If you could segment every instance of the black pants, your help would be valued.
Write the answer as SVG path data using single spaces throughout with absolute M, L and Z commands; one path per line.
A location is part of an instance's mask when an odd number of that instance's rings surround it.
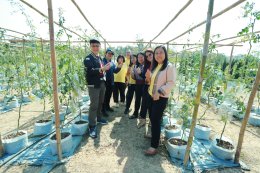
M 150 96 L 148 92 L 149 85 L 144 85 L 143 89 L 142 102 L 141 107 L 140 116 L 142 119 L 146 119 L 146 117 L 148 109 L 148 100 Z M 149 113 L 149 117 L 150 119 L 150 115 Z
M 130 110 L 129 109 L 131 105 L 132 100 L 135 92 L 136 85 L 134 84 L 129 84 L 126 97 L 126 110 Z
M 133 115 L 138 116 L 140 107 L 141 105 L 141 101 L 143 89 L 144 85 L 142 84 L 136 84 L 135 97 L 135 109 Z
M 125 103 L 123 102 L 125 102 L 125 91 L 126 87 L 125 83 L 117 82 L 116 83 L 115 81 L 114 86 L 113 94 L 114 102 L 117 103 L 119 102 L 118 96 L 119 98 L 119 92 L 120 94 L 120 102 Z
M 110 100 L 113 92 L 114 86 L 113 82 L 111 81 L 106 81 L 105 83 L 106 87 L 105 96 L 103 105 L 103 109 L 102 110 L 104 111 L 109 108 L 110 108 Z
M 161 125 L 161 120 L 162 116 L 167 104 L 168 98 L 164 98 L 160 97 L 159 100 L 154 101 L 151 97 L 149 97 L 148 102 L 148 109 L 150 116 L 151 114 L 150 120 L 151 118 L 151 130 L 152 134 L 151 143 L 151 147 L 156 148 L 158 148 L 160 139 L 161 128 L 160 123 Z

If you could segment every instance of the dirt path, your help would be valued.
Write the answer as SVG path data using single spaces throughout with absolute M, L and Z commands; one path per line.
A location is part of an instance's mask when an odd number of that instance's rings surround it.
M 94 140 L 85 135 L 79 148 L 70 160 L 65 164 L 57 167 L 51 172 L 56 173 L 76 172 L 93 173 L 116 173 L 120 172 L 129 173 L 139 173 L 137 172 L 148 173 L 172 173 L 179 172 L 178 168 L 172 164 L 171 164 L 168 156 L 163 146 L 159 146 L 160 154 L 154 157 L 145 157 L 142 151 L 149 147 L 150 141 L 143 137 L 145 129 L 146 128 L 138 129 L 136 127 L 137 120 L 129 120 L 127 116 L 123 114 L 124 106 L 119 107 L 121 108 L 115 108 L 116 111 L 110 115 L 108 119 L 110 123 L 104 126 L 99 125 L 98 129 L 100 133 L 98 138 Z M 243 147 L 241 159 L 251 168 L 252 172 L 259 172 L 260 168 L 260 158 L 258 153 L 260 153 L 260 146 L 259 148 L 260 139 L 247 131 Z M 223 123 L 219 121 L 220 118 L 211 111 L 209 111 L 205 119 L 211 119 L 203 122 L 213 128 L 212 136 L 220 133 L 223 126 Z M 11 111 L 5 115 L 0 117 L 0 126 L 1 132 L 16 128 L 15 117 Z M 23 165 L 18 166 L 6 167 L 0 169 L 0 172 L 31 173 L 39 172 L 40 168 Z M 24 114 L 21 124 L 28 123 L 27 130 L 32 129 L 32 123 L 39 116 L 39 112 Z M 239 127 L 233 124 L 228 124 L 227 129 L 224 135 L 230 137 L 235 141 L 237 141 L 239 131 Z M 43 106 L 39 106 L 39 102 L 37 102 L 27 105 L 29 110 L 41 110 Z M 241 171 L 237 170 L 234 170 L 224 169 L 226 170 L 214 171 L 212 172 L 229 172 L 236 173 Z M 256 131 L 259 131 L 259 128 L 252 128 Z

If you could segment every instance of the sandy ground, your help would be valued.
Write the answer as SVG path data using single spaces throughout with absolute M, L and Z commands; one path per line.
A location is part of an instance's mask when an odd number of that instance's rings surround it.
M 163 145 L 159 147 L 160 153 L 153 157 L 145 157 L 142 151 L 149 147 L 150 141 L 144 138 L 145 128 L 137 129 L 136 126 L 137 120 L 129 120 L 127 116 L 123 114 L 124 106 L 119 107 L 121 108 L 115 108 L 115 112 L 110 114 L 108 119 L 110 123 L 108 125 L 98 126 L 99 136 L 97 139 L 93 140 L 86 135 L 80 145 L 80 146 L 72 158 L 65 164 L 59 166 L 52 170 L 53 173 L 70 172 L 101 173 L 116 173 L 120 172 L 131 173 L 136 173 L 140 172 L 145 173 L 171 173 L 180 172 L 175 165 L 171 164 L 167 153 Z M 241 160 L 245 162 L 251 169 L 251 172 L 260 172 L 260 144 L 260 138 L 253 134 L 260 135 L 260 128 L 253 127 L 249 127 L 250 132 L 246 132 L 242 151 Z M 42 106 L 38 100 L 32 103 L 23 107 L 24 112 L 23 112 L 21 120 L 22 128 L 31 132 L 35 121 L 40 118 Z M 17 124 L 16 120 L 18 116 L 17 110 L 0 115 L 0 130 L 2 134 L 15 129 Z M 221 118 L 210 110 L 207 114 L 206 119 L 203 123 L 209 125 L 213 130 L 211 137 L 220 133 L 224 124 L 219 119 Z M 24 165 L 0 168 L 0 172 L 29 173 L 39 172 L 40 168 Z M 228 124 L 224 135 L 229 137 L 235 141 L 238 139 L 240 121 L 235 121 L 236 125 L 231 123 Z M 210 171 L 213 172 L 227 172 L 233 173 L 241 172 L 241 170 L 235 169 L 226 169 L 222 170 Z

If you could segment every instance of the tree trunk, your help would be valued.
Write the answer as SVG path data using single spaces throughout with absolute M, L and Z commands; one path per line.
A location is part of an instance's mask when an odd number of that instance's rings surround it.
M 205 36 L 204 40 L 203 53 L 202 60 L 200 68 L 199 80 L 198 81 L 196 98 L 194 104 L 194 109 L 193 114 L 191 127 L 185 154 L 184 162 L 184 166 L 187 166 L 188 161 L 192 143 L 193 142 L 194 130 L 194 129 L 196 125 L 197 116 L 200 102 L 200 98 L 202 90 L 202 85 L 204 73 L 205 65 L 208 54 L 208 50 L 210 34 L 211 23 L 213 10 L 214 4 L 214 0 L 210 0 L 209 3 L 208 8 L 207 19 Z
M 250 114 L 251 110 L 254 100 L 255 96 L 259 86 L 260 76 L 260 64 L 259 62 L 258 69 L 258 70 L 256 78 L 250 95 L 247 106 L 244 118 L 242 122 L 242 124 L 240 129 L 238 142 L 235 157 L 235 163 L 239 163 L 239 158 L 241 153 L 242 145 L 244 137 L 244 132 L 245 134 L 246 127 Z
M 55 118 L 56 136 L 57 141 L 57 145 L 58 157 L 60 161 L 62 158 L 61 138 L 60 125 L 59 107 L 58 90 L 58 85 L 57 72 L 57 68 L 55 51 L 54 32 L 53 19 L 52 0 L 48 0 L 48 7 L 49 25 L 50 40 L 51 56 L 52 71 L 53 83 L 53 92 L 54 102 Z
M 17 124 L 17 134 L 18 134 L 20 126 L 21 110 L 22 109 L 23 97 L 23 91 L 21 87 L 20 91 L 21 89 L 21 94 L 20 92 L 21 97 L 21 101 L 19 107 L 19 114 Z M 18 76 L 19 76 L 19 75 L 18 74 Z

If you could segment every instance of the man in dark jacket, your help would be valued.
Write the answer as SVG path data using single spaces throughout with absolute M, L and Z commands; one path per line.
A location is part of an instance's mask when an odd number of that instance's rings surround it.
M 113 57 L 114 53 L 111 49 L 107 48 L 105 56 L 103 60 L 104 65 L 111 63 L 110 64 L 110 69 L 108 71 L 107 70 L 105 75 L 106 79 L 105 83 L 106 85 L 106 89 L 105 96 L 104 100 L 103 107 L 102 111 L 104 116 L 108 116 L 107 112 L 105 111 L 113 112 L 113 110 L 110 106 L 110 100 L 113 92 L 114 84 L 114 73 L 118 73 L 121 70 L 122 64 L 120 64 L 116 67 L 115 63 L 111 61 L 112 57 Z
M 97 123 L 106 124 L 108 124 L 106 120 L 102 118 L 101 112 L 102 106 L 104 100 L 105 90 L 106 89 L 105 84 L 105 72 L 110 69 L 110 64 L 108 64 L 104 65 L 99 55 L 100 46 L 100 42 L 99 41 L 95 39 L 91 39 L 90 42 L 91 54 L 90 54 L 84 59 L 84 63 L 86 78 L 90 98 L 89 119 L 89 129 L 90 137 L 95 138 L 97 137 L 97 129 L 96 127 Z

